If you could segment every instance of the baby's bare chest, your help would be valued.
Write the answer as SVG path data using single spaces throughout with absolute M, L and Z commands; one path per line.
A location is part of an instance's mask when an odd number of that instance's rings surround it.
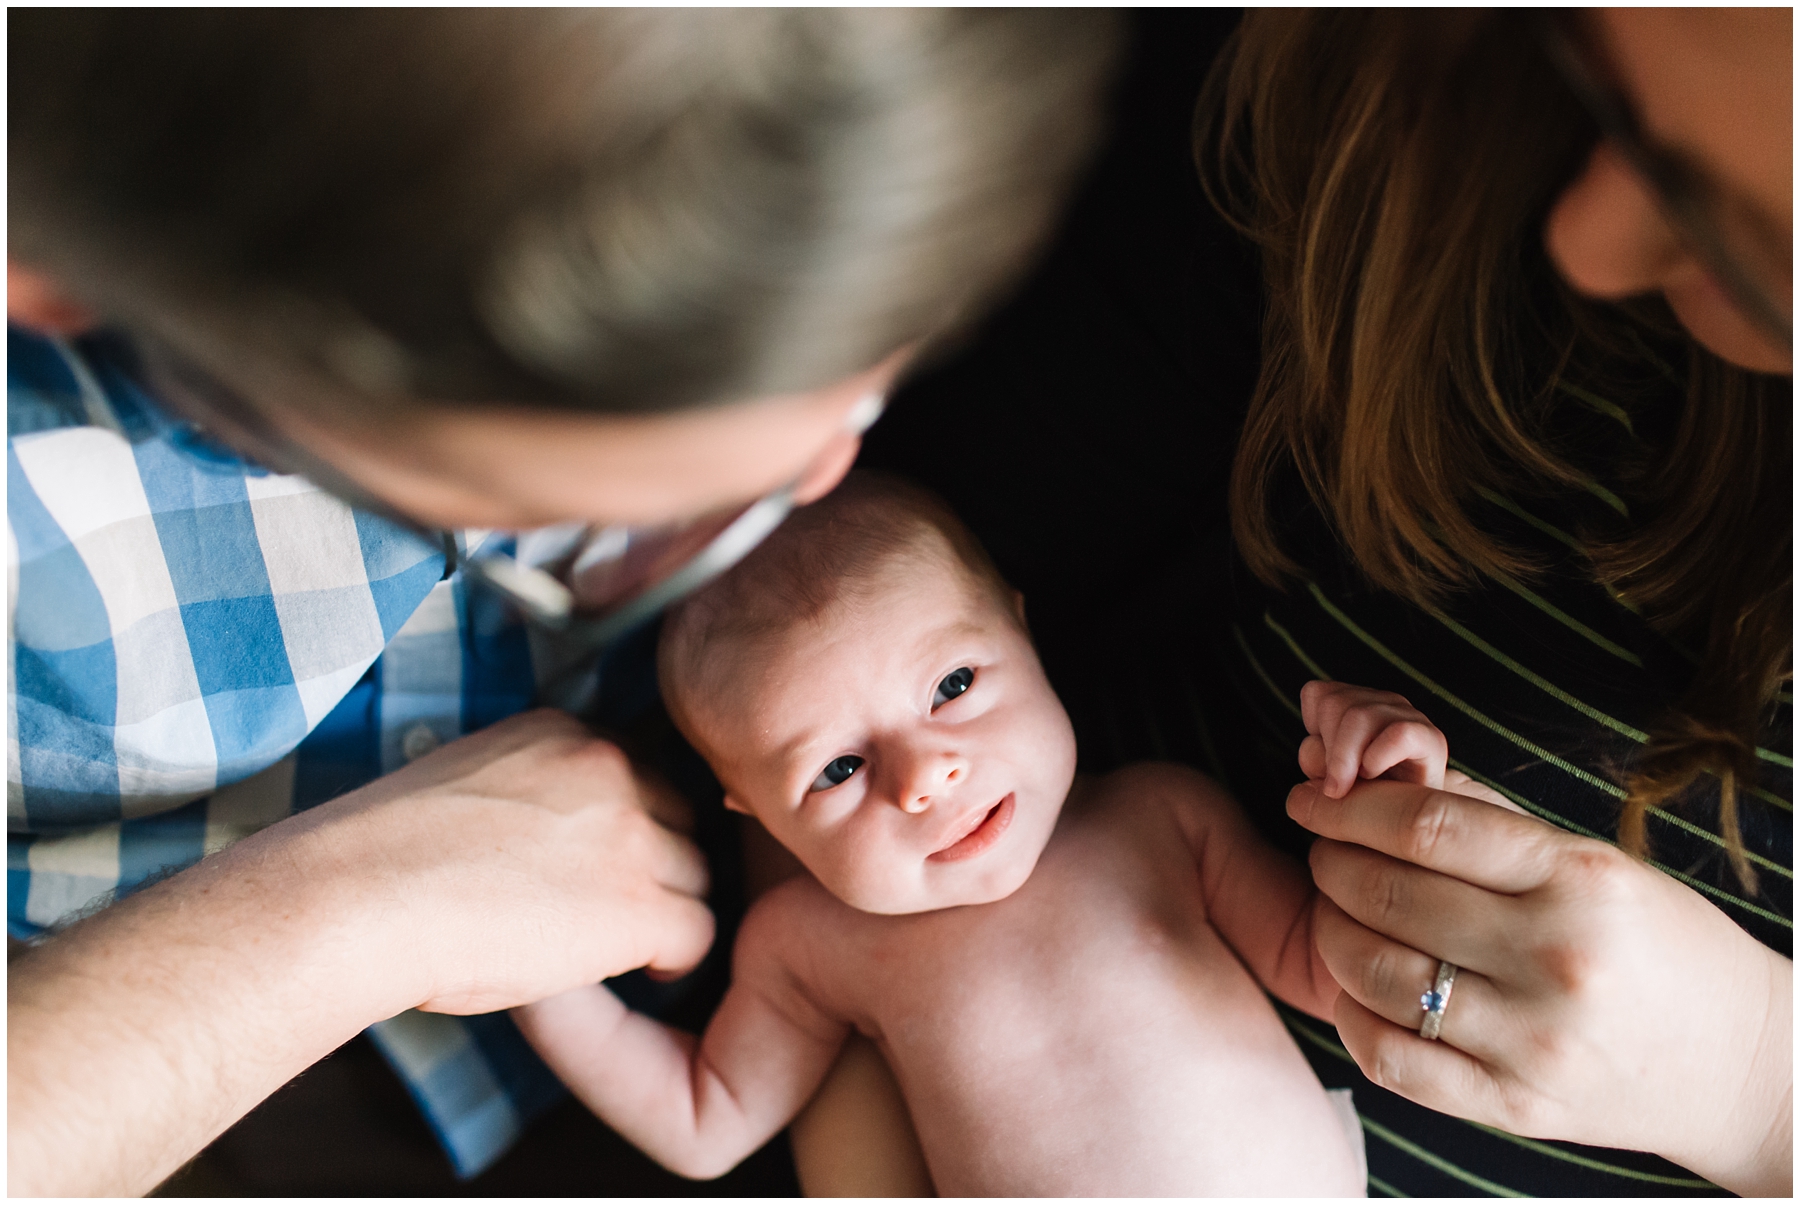
M 1245 1080 L 1246 1054 L 1259 1069 L 1273 1043 L 1288 1042 L 1260 990 L 1207 923 L 1197 876 L 1188 861 L 1134 843 L 1059 834 L 1024 889 L 998 904 L 905 918 L 866 918 L 838 986 L 843 1010 L 880 1044 L 901 1083 L 940 1189 L 971 1193 L 1170 1191 L 1203 1182 L 1183 1161 L 1206 1102 L 1228 1099 L 1206 1089 Z
M 862 917 L 837 987 L 841 1005 L 915 1078 L 996 1081 L 1051 1055 L 1066 1062 L 1073 1050 L 1119 1066 L 1118 1048 L 1152 1041 L 1181 1043 L 1182 1031 L 1199 1024 L 1190 1002 L 1215 988 L 1222 976 L 1246 976 L 1207 922 L 1198 880 L 1189 860 L 1114 834 L 1078 830 L 1056 835 L 1025 887 L 1000 903 L 908 917 Z

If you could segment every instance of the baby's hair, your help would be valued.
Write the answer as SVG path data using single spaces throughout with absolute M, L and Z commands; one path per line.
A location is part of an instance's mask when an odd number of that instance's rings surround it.
M 766 637 L 819 618 L 829 606 L 870 584 L 881 570 L 909 559 L 943 558 L 962 570 L 976 588 L 987 592 L 1011 614 L 1014 594 L 980 544 L 943 501 L 924 488 L 882 471 L 856 470 L 828 496 L 797 511 L 761 545 L 717 581 L 670 612 L 665 620 L 659 647 L 659 677 L 670 712 L 685 732 L 691 728 L 684 704 L 696 689 L 704 691 L 717 663 L 705 654 L 725 643 Z

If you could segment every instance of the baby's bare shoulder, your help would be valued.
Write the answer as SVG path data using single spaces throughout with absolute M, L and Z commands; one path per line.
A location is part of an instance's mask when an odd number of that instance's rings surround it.
M 1206 775 L 1190 767 L 1170 762 L 1141 762 L 1124 767 L 1091 782 L 1089 806 L 1096 810 L 1128 809 L 1137 812 L 1164 807 L 1180 813 L 1195 813 L 1236 807 L 1231 798 L 1222 786 Z
M 733 951 L 733 982 L 756 983 L 762 992 L 774 1000 L 796 993 L 826 1015 L 860 1025 L 866 1018 L 873 950 L 879 949 L 895 918 L 865 914 L 840 901 L 807 873 L 783 882 L 760 897 L 750 909 L 739 929 Z
M 1142 762 L 1125 767 L 1091 782 L 1086 807 L 1111 830 L 1160 839 L 1174 829 L 1196 850 L 1211 836 L 1244 823 L 1239 805 L 1220 783 L 1192 767 L 1166 762 Z
M 807 873 L 788 879 L 765 893 L 752 905 L 739 928 L 733 953 L 735 973 L 745 973 L 753 963 L 760 972 L 779 968 L 805 982 L 822 988 L 830 977 L 826 972 L 842 967 L 863 943 L 869 922 L 876 920 L 840 901 Z
M 746 914 L 737 935 L 736 946 L 741 951 L 747 945 L 762 952 L 785 951 L 840 924 L 853 912 L 829 893 L 809 874 L 800 874 L 781 882 L 758 898 Z

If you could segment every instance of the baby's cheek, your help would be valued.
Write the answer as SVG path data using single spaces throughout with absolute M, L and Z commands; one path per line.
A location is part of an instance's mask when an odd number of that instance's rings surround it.
M 1071 723 L 1066 713 L 1052 695 L 1047 713 L 1041 717 L 1041 733 L 1032 752 L 1032 763 L 1041 768 L 1046 789 L 1060 801 L 1072 786 L 1077 764 L 1077 746 Z
M 887 913 L 911 910 L 919 890 L 919 860 L 915 858 L 910 866 L 895 847 L 892 837 L 875 824 L 857 824 L 853 822 L 829 841 L 814 875 L 840 899 L 864 911 Z

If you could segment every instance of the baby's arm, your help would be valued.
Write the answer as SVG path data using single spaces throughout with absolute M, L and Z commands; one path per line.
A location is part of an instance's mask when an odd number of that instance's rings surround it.
M 783 937 L 766 900 L 747 916 L 734 952 L 732 984 L 701 1040 L 629 1010 L 604 986 L 587 986 L 514 1011 L 514 1016 L 533 1047 L 585 1104 L 614 1129 L 672 1171 L 698 1180 L 720 1176 L 759 1148 L 793 1118 L 818 1088 L 847 1036 L 849 1025 L 822 1012 L 780 958 Z
M 1339 988 L 1317 952 L 1312 935 L 1316 891 L 1305 868 L 1271 847 L 1250 825 L 1235 802 L 1207 780 L 1198 776 L 1185 810 L 1200 871 L 1209 921 L 1266 989 L 1288 1003 L 1323 1019 L 1332 1020 Z M 1332 798 L 1342 798 L 1360 778 L 1386 777 L 1470 795 L 1518 812 L 1516 805 L 1448 768 L 1446 737 L 1402 697 L 1339 683 L 1314 681 L 1302 689 L 1302 713 L 1309 735 L 1300 748 L 1300 768 Z
M 1207 921 L 1263 987 L 1285 1002 L 1320 1019 L 1331 1020 L 1340 988 L 1317 953 L 1312 930 L 1316 890 L 1305 866 L 1274 847 L 1253 828 L 1237 802 L 1211 779 L 1186 768 L 1162 764 L 1128 768 L 1117 775 L 1145 775 L 1150 780 L 1134 784 L 1133 795 L 1155 791 L 1171 803 L 1198 871 Z

